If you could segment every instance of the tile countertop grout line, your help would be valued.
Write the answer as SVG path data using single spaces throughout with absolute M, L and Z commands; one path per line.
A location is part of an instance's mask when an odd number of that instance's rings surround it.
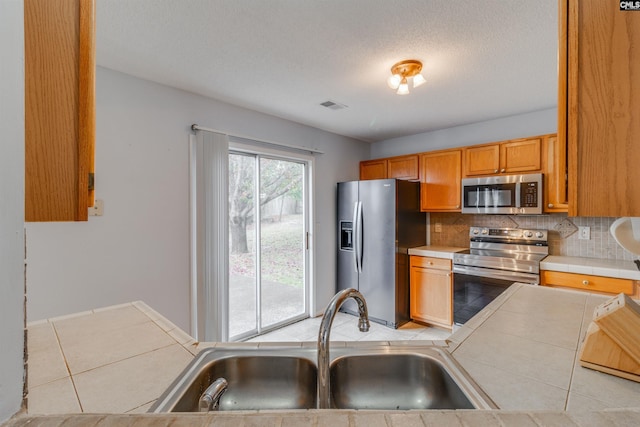
M 481 321 L 478 325 L 476 325 L 472 328 L 472 332 L 468 334 L 459 342 L 454 339 L 452 340 L 451 338 L 455 333 L 445 340 L 449 348 L 447 349 L 452 355 L 475 331 L 479 327 L 489 319 L 496 311 L 516 294 L 520 290 L 523 285 L 517 285 L 517 288 L 513 285 L 503 293 L 503 298 L 497 297 L 491 304 L 495 303 L 495 307 L 492 307 L 492 313 Z
M 570 379 L 565 402 L 564 409 L 566 412 L 568 409 L 570 396 L 574 380 L 574 377 L 576 366 L 579 360 L 580 355 L 581 339 L 584 328 L 589 299 L 587 295 L 584 301 L 583 308 L 583 314 L 579 332 L 577 345 L 576 347 L 576 351 L 571 369 Z
M 84 408 L 81 400 L 79 396 L 75 381 L 75 376 L 80 375 L 98 369 L 140 356 L 153 353 L 153 352 L 177 345 L 192 356 L 192 352 L 188 348 L 194 341 L 193 339 L 189 341 L 181 342 L 170 333 L 177 329 L 181 330 L 176 326 L 168 332 L 165 328 L 149 316 L 149 313 L 142 310 L 132 302 L 128 304 L 122 304 L 112 307 L 115 309 L 126 307 L 133 307 L 147 318 L 151 324 L 155 325 L 159 330 L 170 338 L 173 342 L 164 346 L 157 348 L 138 354 L 132 355 L 100 366 L 74 373 L 71 372 L 64 349 L 59 337 L 56 325 L 56 320 L 67 320 L 73 318 L 79 319 L 82 315 L 76 316 L 62 316 L 58 319 L 48 319 L 54 331 L 55 337 L 63 357 L 67 373 L 73 387 L 75 397 L 81 413 L 84 413 Z M 100 308 L 98 312 L 110 311 L 110 307 Z M 95 314 L 94 310 L 83 312 L 83 315 Z M 146 402 L 138 408 L 147 404 L 150 402 Z M 129 410 L 134 410 L 137 408 L 132 408 Z
M 193 353 L 190 347 L 196 346 L 200 343 L 188 333 L 183 330 L 172 322 L 171 322 L 143 301 L 141 300 L 130 302 L 129 304 L 145 316 L 163 332 L 190 353 Z M 183 337 L 183 341 L 178 340 L 178 336 Z
M 72 372 L 71 372 L 67 358 L 61 342 L 58 333 L 55 322 L 51 322 L 52 327 L 60 350 L 62 354 L 65 366 L 66 369 L 69 375 L 69 378 L 73 387 L 74 394 L 77 402 L 80 409 L 80 412 L 84 412 L 84 410 L 81 402 L 79 396 Z

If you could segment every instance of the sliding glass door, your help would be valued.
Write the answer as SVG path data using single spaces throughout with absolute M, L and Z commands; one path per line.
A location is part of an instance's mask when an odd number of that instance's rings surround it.
M 308 230 L 308 213 L 306 197 L 306 165 L 305 161 L 243 152 L 229 152 L 229 308 L 228 323 L 230 340 L 239 340 L 260 334 L 291 322 L 308 316 L 307 244 Z

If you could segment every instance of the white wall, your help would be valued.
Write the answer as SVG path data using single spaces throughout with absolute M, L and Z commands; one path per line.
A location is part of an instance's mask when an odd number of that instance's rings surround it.
M 557 132 L 557 108 L 553 108 L 529 113 L 511 116 L 493 120 L 460 126 L 382 141 L 372 144 L 371 159 L 458 147 L 505 140 Z
M 0 107 L 0 134 L 2 138 L 0 145 L 0 355 L 0 424 L 20 409 L 22 401 L 23 382 L 24 314 L 24 126 L 23 9 L 23 0 L 2 0 L 0 4 Z
M 335 256 L 336 234 L 327 230 L 335 230 L 335 182 L 357 179 L 359 161 L 368 157 L 370 145 L 281 119 L 241 108 L 99 67 L 97 73 L 96 197 L 105 200 L 104 217 L 90 217 L 87 223 L 27 223 L 27 241 L 29 254 L 28 279 L 28 320 L 32 321 L 140 299 L 189 332 L 189 277 L 188 138 L 191 123 L 255 138 L 318 148 L 327 154 L 316 156 L 316 185 L 315 200 L 317 309 L 322 309 L 335 292 Z

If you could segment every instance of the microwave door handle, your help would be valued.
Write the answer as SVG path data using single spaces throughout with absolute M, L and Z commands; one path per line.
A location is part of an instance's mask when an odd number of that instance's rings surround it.
M 520 208 L 521 206 L 521 187 L 522 183 L 521 182 L 517 182 L 516 184 L 515 191 L 516 194 L 515 195 L 516 200 L 515 201 L 515 206 L 516 208 Z

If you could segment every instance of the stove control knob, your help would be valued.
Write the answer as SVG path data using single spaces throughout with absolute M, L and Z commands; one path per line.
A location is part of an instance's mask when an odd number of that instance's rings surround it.
M 475 228 L 473 230 L 472 228 L 472 232 L 474 235 L 478 235 L 479 233 L 479 229 Z
M 531 238 L 533 236 L 533 232 L 531 231 L 526 231 L 525 230 L 524 235 L 527 238 Z
M 544 233 L 539 231 L 536 233 L 536 237 L 538 238 L 542 238 L 544 237 Z
M 481 232 L 483 235 L 487 235 L 489 234 L 489 230 L 487 228 L 483 228 Z

